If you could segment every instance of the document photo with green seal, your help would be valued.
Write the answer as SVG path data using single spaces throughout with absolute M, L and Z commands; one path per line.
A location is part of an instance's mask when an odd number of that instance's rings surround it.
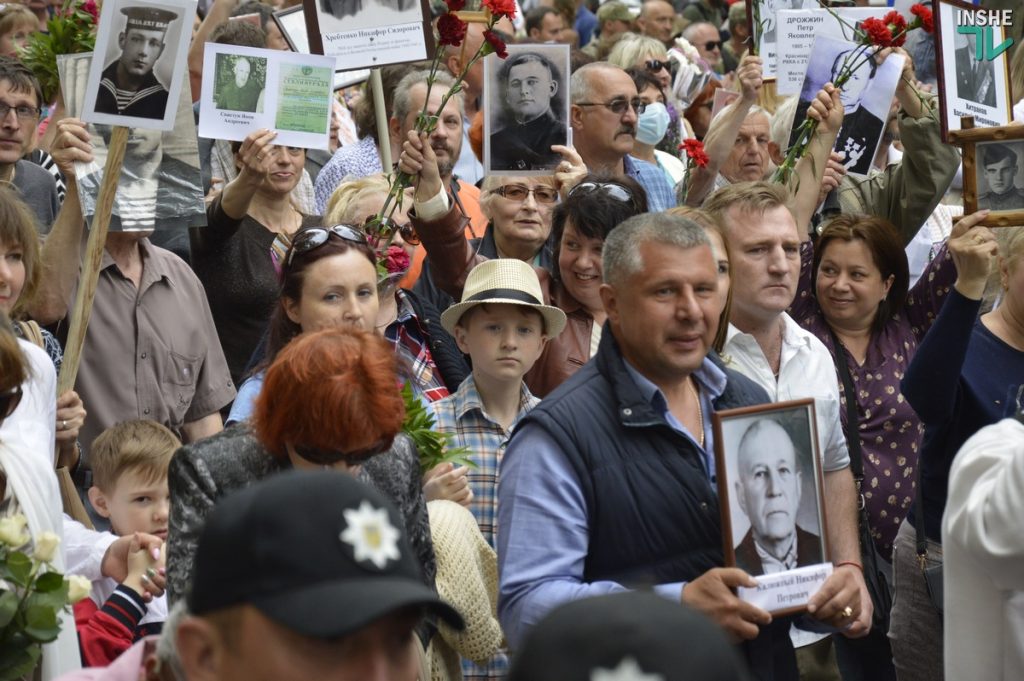
M 199 135 L 206 138 L 242 141 L 251 131 L 263 128 L 277 131 L 276 145 L 327 150 L 335 75 L 335 58 L 275 50 L 207 43 L 204 47 L 204 72 L 218 77 L 203 79 L 200 110 Z
M 275 125 L 274 129 L 308 133 L 322 132 L 324 119 L 330 115 L 334 68 L 316 67 L 304 64 L 282 64 L 279 77 L 279 92 Z

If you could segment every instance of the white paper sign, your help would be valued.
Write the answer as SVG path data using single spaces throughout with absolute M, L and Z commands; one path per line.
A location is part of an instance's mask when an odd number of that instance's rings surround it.
M 201 97 L 199 135 L 206 138 L 232 140 L 243 140 L 251 132 L 260 128 L 272 129 L 278 133 L 274 141 L 276 145 L 321 149 L 328 149 L 335 61 L 333 57 L 206 43 L 204 54 L 204 74 Z
M 322 54 L 337 57 L 337 68 L 342 71 L 429 59 L 433 45 L 428 45 L 430 12 L 422 0 L 304 0 L 303 5 L 309 32 L 309 42 L 313 51 L 318 52 L 317 44 L 322 43 Z
M 780 47 L 777 59 L 777 92 L 781 95 L 799 94 L 815 37 L 824 36 L 851 41 L 855 40 L 854 26 L 868 17 L 883 17 L 890 9 L 886 7 L 874 8 L 840 8 L 832 10 L 836 15 L 825 9 L 792 11 L 788 10 L 778 12 Z
M 832 563 L 823 563 L 755 577 L 759 586 L 752 588 L 738 587 L 737 592 L 738 597 L 769 612 L 805 607 L 812 596 L 817 592 L 832 573 L 834 569 Z

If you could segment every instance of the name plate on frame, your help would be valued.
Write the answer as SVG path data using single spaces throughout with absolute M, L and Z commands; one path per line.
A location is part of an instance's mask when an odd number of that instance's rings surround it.
M 786 614 L 804 610 L 809 600 L 821 587 L 834 570 L 832 563 L 823 563 L 775 573 L 755 576 L 758 586 L 753 588 L 741 587 L 736 588 L 738 597 L 773 614 Z

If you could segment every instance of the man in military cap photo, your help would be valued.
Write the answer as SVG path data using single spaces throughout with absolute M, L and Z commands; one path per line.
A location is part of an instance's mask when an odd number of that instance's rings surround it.
M 98 92 L 95 111 L 101 113 L 155 119 L 164 119 L 168 98 L 168 89 L 153 75 L 153 67 L 164 51 L 166 34 L 169 24 L 178 18 L 178 14 L 170 10 L 148 7 L 125 7 L 120 10 L 126 17 L 125 27 L 118 37 L 118 44 L 122 51 L 118 59 L 104 69 Z

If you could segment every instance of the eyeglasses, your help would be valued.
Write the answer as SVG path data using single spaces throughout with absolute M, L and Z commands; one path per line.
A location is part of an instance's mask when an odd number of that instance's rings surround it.
M 619 184 L 607 182 L 591 182 L 590 181 L 580 183 L 571 189 L 568 194 L 569 197 L 580 195 L 581 197 L 594 192 L 600 192 L 615 200 L 625 203 L 630 203 L 637 211 L 638 209 L 636 198 L 630 189 Z
M 557 191 L 553 187 L 543 186 L 530 187 L 520 184 L 511 184 L 498 187 L 492 191 L 507 199 L 520 202 L 525 201 L 530 194 L 532 193 L 536 201 L 541 204 L 554 204 L 558 199 Z
M 331 233 L 345 240 L 357 244 L 368 245 L 368 240 L 364 233 L 353 227 L 339 224 L 328 228 L 317 227 L 304 230 L 297 235 L 288 253 L 285 265 L 290 267 L 295 255 L 306 253 L 323 245 L 329 240 Z
M 420 244 L 420 239 L 410 223 L 400 224 L 389 218 L 383 218 L 378 224 L 379 233 L 390 232 L 397 232 L 405 243 L 415 246 Z M 363 227 L 369 227 L 376 216 L 369 216 Z
M 704 46 L 706 51 L 712 51 L 721 48 L 722 45 L 722 41 L 708 41 Z
M 6 419 L 7 417 L 11 416 L 18 406 L 22 398 L 22 387 L 18 385 L 0 395 L 0 420 Z
M 630 106 L 638 115 L 644 113 L 647 105 L 638 97 L 630 99 L 622 98 L 613 99 L 611 102 L 580 102 L 575 105 L 584 107 L 589 106 L 602 106 L 607 108 L 617 115 L 622 115 Z
M 670 61 L 663 61 L 655 59 L 650 59 L 645 62 L 645 66 L 648 71 L 657 72 L 663 69 L 670 72 L 671 65 Z
M 41 109 L 23 105 L 15 106 L 11 106 L 0 101 L 0 120 L 4 120 L 13 109 L 18 119 L 27 121 L 38 120 L 41 114 Z

